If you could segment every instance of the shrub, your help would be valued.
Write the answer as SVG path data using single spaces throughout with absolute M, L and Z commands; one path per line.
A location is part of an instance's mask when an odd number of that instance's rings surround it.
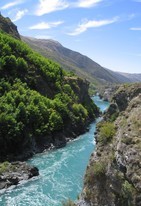
M 110 118 L 110 121 L 113 122 L 115 121 L 119 114 L 117 113 L 119 112 L 116 112 L 112 114 Z
M 94 183 L 94 180 L 105 176 L 106 168 L 106 162 L 100 161 L 102 162 L 96 162 L 88 168 L 87 172 L 86 173 L 85 183 L 87 184 L 87 183 L 91 185 L 92 184 Z
M 10 164 L 10 163 L 6 161 L 2 163 L 0 163 L 0 174 L 4 173 L 7 169 Z
M 63 123 L 62 119 L 59 113 L 58 113 L 54 111 L 53 111 L 50 116 L 49 119 L 50 130 L 53 131 L 62 129 Z
M 94 165 L 94 172 L 93 170 L 94 174 L 95 177 L 100 177 L 104 175 L 105 175 L 106 169 L 106 163 L 104 162 L 96 162 Z
M 101 124 L 100 125 L 100 129 L 99 127 L 100 130 L 99 135 L 99 139 L 97 140 L 101 143 L 105 143 L 104 144 L 110 141 L 115 134 L 116 130 L 114 124 L 110 122 L 105 122 Z
M 133 186 L 127 181 L 125 179 L 125 181 L 122 186 L 122 195 L 124 198 L 128 198 L 128 199 L 132 197 L 132 194 L 134 190 Z
M 125 205 L 126 206 L 126 205 L 130 206 L 134 204 L 132 204 L 133 198 L 133 197 L 135 190 L 133 186 L 127 181 L 125 180 L 123 184 L 122 183 L 121 193 L 120 200 L 120 204 L 124 206 Z

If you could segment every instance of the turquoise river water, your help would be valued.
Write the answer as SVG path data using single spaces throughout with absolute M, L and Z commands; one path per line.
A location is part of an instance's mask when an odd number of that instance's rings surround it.
M 24 182 L 13 189 L 11 188 L 4 193 L 0 195 L 0 206 L 61 206 L 63 201 L 69 198 L 73 200 L 76 200 L 83 187 L 83 179 L 88 162 L 91 154 L 95 146 L 94 135 L 96 124 L 96 122 L 100 120 L 98 118 L 97 121 L 91 124 L 89 128 L 89 131 L 84 134 L 79 136 L 78 138 L 73 141 L 68 143 L 66 147 L 57 150 L 51 151 L 36 155 L 27 162 L 34 165 L 39 168 L 40 175 L 27 182 Z M 108 106 L 110 103 L 100 100 L 98 96 L 94 96 L 93 99 L 103 112 Z

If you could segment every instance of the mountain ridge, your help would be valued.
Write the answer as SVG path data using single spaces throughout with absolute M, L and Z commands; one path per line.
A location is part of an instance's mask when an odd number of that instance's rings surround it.
M 21 36 L 21 39 L 31 46 L 34 49 L 40 53 L 44 56 L 48 58 L 50 58 L 58 62 L 67 70 L 71 71 L 84 78 L 91 82 L 96 82 L 96 84 L 103 83 L 101 84 L 113 83 L 111 84 L 118 83 L 124 83 L 129 82 L 141 81 L 141 77 L 139 75 L 135 79 L 133 74 L 129 75 L 125 75 L 119 72 L 115 72 L 111 70 L 105 68 L 88 57 L 78 52 L 68 49 L 58 42 L 50 39 L 39 39 L 28 37 Z

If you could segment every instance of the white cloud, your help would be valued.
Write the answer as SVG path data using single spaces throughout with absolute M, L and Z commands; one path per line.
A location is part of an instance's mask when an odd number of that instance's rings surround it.
M 1 10 L 5 10 L 15 6 L 23 3 L 23 0 L 16 0 L 18 1 L 14 1 L 6 4 L 0 8 Z
M 29 10 L 25 9 L 23 10 L 19 10 L 16 15 L 14 19 L 11 20 L 14 22 L 20 20 L 28 11 Z
M 103 1 L 104 0 L 80 0 L 76 3 L 76 7 L 89 8 L 95 6 L 99 3 Z
M 35 13 L 37 16 L 41 16 L 45 14 L 53 12 L 58 10 L 62 10 L 68 7 L 69 5 L 69 3 L 64 0 L 39 0 L 39 4 L 37 9 Z
M 139 31 L 141 31 L 141 27 L 132 27 L 134 28 L 130 28 L 130 30 Z
M 35 12 L 35 15 L 40 16 L 41 16 L 45 14 L 60 10 L 63 10 L 67 8 L 79 8 L 77 7 L 86 8 L 90 8 L 97 5 L 99 3 L 103 1 L 104 0 L 77 0 L 75 3 L 73 2 L 70 3 L 68 0 L 39 0 L 39 3 Z
M 137 15 L 135 13 L 131 13 L 133 14 L 128 15 L 127 20 L 131 20 L 134 19 Z
M 48 23 L 46 22 L 42 22 L 38 24 L 34 25 L 28 28 L 32 30 L 37 29 L 38 30 L 49 29 L 53 27 L 56 27 L 64 23 L 62 22 L 64 21 L 59 21 L 55 22 L 48 22 Z
M 118 17 L 116 17 L 110 20 L 98 20 L 100 21 L 91 20 L 87 21 L 89 20 L 86 20 L 80 24 L 78 26 L 74 31 L 74 32 L 68 34 L 68 35 L 72 35 L 73 36 L 78 35 L 86 31 L 87 29 L 92 28 L 100 27 L 106 25 L 114 23 L 118 21 Z

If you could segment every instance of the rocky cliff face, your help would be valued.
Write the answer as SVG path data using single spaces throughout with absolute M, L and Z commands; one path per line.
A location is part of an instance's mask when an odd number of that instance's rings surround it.
M 86 172 L 85 179 L 84 188 L 82 197 L 85 201 L 82 205 L 81 202 L 77 205 L 102 206 L 141 206 L 141 124 L 140 120 L 141 110 L 141 84 L 134 84 L 132 85 L 125 85 L 119 88 L 119 89 L 115 94 L 113 98 L 113 102 L 108 110 L 108 115 L 105 116 L 106 121 L 101 122 L 97 127 L 97 133 L 96 137 L 97 143 L 97 147 L 96 151 L 92 155 Z
M 20 39 L 20 36 L 18 32 L 17 27 L 9 18 L 7 18 L 3 17 L 0 13 L 0 30 L 1 30 L 9 34 L 15 38 L 18 39 Z

